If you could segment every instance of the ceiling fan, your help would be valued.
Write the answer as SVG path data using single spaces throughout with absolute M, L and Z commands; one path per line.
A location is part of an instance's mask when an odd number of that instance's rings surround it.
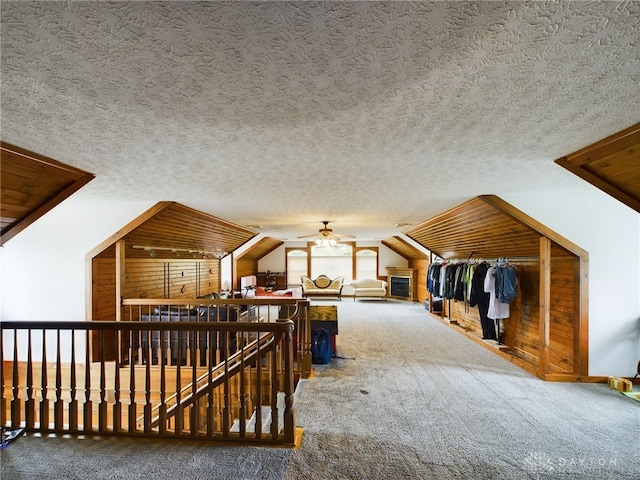
M 300 239 L 311 238 L 315 238 L 315 243 L 318 245 L 332 246 L 342 240 L 346 238 L 357 238 L 353 235 L 343 234 L 334 233 L 332 229 L 328 228 L 329 221 L 322 221 L 324 227 L 320 229 L 317 234 L 307 235 L 296 237 Z

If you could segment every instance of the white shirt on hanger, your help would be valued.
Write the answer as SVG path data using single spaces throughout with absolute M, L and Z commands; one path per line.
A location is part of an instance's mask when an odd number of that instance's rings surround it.
M 492 319 L 499 319 L 508 318 L 510 313 L 508 303 L 503 303 L 498 300 L 496 293 L 496 280 L 497 268 L 494 265 L 487 270 L 484 282 L 484 291 L 490 294 L 490 301 L 487 316 Z

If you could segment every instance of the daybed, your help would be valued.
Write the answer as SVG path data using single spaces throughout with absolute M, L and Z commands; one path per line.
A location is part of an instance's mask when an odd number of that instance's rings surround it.
M 386 300 L 387 292 L 387 282 L 383 280 L 371 279 L 354 280 L 350 285 L 353 289 L 354 302 L 358 298 L 382 298 Z
M 340 301 L 343 285 L 344 277 L 340 276 L 332 280 L 327 275 L 320 275 L 315 279 L 313 280 L 306 276 L 301 275 L 302 290 L 304 297 L 317 296 L 336 296 Z

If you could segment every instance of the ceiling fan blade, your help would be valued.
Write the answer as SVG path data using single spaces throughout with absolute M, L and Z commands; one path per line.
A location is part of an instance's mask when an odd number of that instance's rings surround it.
M 355 235 L 345 234 L 337 233 L 332 234 L 336 237 L 351 238 L 356 238 L 356 236 Z
M 334 233 L 332 229 L 328 228 L 328 221 L 323 221 L 324 228 L 322 228 L 315 234 L 299 236 L 297 238 L 299 239 L 312 238 L 328 240 L 332 240 L 339 241 L 344 238 L 351 238 L 355 239 L 356 237 L 355 235 L 343 234 Z

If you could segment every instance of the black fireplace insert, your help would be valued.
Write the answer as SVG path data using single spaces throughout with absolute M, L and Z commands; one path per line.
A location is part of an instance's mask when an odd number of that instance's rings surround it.
M 390 295 L 397 297 L 408 298 L 411 296 L 410 287 L 410 277 L 396 276 L 390 276 Z

